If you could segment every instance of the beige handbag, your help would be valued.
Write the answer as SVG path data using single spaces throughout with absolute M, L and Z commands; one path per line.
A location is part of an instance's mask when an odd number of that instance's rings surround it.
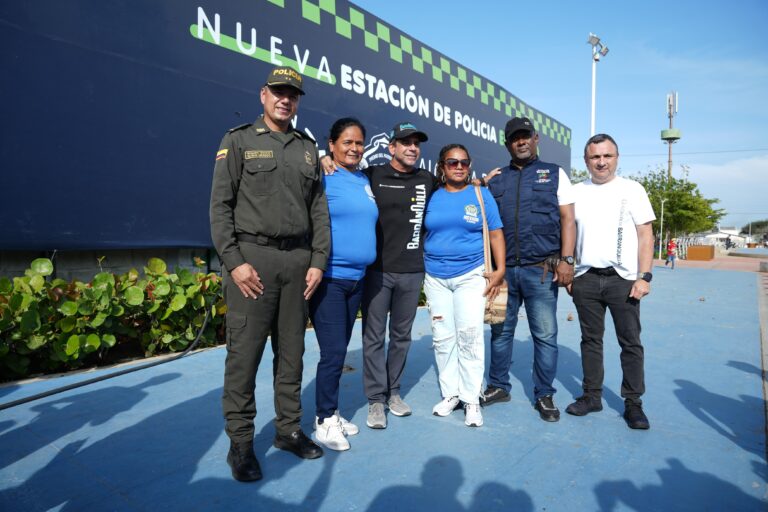
M 497 296 L 491 301 L 486 301 L 484 319 L 484 323 L 489 324 L 499 324 L 504 322 L 506 315 L 508 295 L 508 289 L 506 281 L 504 281 Z M 490 242 L 489 233 L 482 194 L 479 186 L 475 185 L 475 191 L 480 205 L 483 222 L 484 265 L 486 274 L 490 274 L 492 271 Z

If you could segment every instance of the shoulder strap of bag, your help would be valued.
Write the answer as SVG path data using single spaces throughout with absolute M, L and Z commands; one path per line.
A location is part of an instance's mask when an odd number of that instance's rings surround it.
M 481 211 L 483 226 L 483 230 L 484 262 L 485 270 L 489 275 L 492 271 L 491 263 L 490 246 L 489 235 L 483 199 L 481 190 L 478 185 L 474 185 L 476 195 L 478 199 Z

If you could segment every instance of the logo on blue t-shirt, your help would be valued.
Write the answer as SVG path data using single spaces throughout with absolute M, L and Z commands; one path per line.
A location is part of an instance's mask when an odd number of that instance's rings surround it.
M 375 203 L 375 197 L 369 184 L 366 184 L 364 188 L 365 191 L 368 197 L 371 201 Z
M 474 224 L 479 221 L 478 214 L 478 206 L 473 204 L 469 204 L 464 207 L 465 216 L 464 214 L 464 220 L 470 224 Z

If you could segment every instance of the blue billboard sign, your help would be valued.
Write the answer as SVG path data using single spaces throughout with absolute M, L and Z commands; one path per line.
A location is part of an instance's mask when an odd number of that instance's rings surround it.
M 289 65 L 305 75 L 305 92 L 295 122 L 325 149 L 329 126 L 339 117 L 356 116 L 368 129 L 365 163 L 371 165 L 387 159 L 387 134 L 395 123 L 409 120 L 431 137 L 422 147 L 422 166 L 434 171 L 438 150 L 446 143 L 460 142 L 469 148 L 477 174 L 509 162 L 502 131 L 507 120 L 519 114 L 531 118 L 540 133 L 540 156 L 570 170 L 570 129 L 474 71 L 345 0 L 234 0 L 98 2 L 50 0 L 31 2 L 3 2 L 0 9 L 3 78 L 0 133 L 2 164 L 0 175 L 0 249 L 33 250 L 210 246 L 208 204 L 214 159 L 222 134 L 229 128 L 252 121 L 262 112 L 258 94 L 272 66 Z

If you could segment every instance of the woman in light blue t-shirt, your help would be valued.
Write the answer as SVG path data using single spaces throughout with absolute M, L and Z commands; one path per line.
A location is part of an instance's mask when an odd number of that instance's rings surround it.
M 446 417 L 463 401 L 466 426 L 480 427 L 483 422 L 479 404 L 484 370 L 484 309 L 486 298 L 491 299 L 497 294 L 503 281 L 505 270 L 505 244 L 498 207 L 486 187 L 481 189 L 490 236 L 491 250 L 498 268 L 489 275 L 484 274 L 483 221 L 480 205 L 474 187 L 468 185 L 471 178 L 471 162 L 467 149 L 459 144 L 449 144 L 440 151 L 437 174 L 442 186 L 432 195 L 426 211 L 424 223 L 426 230 L 424 253 L 426 275 L 424 285 L 430 311 L 435 355 L 443 400 L 433 408 L 433 414 Z
M 329 137 L 329 148 L 337 171 L 323 177 L 331 223 L 331 246 L 328 267 L 318 288 L 309 301 L 309 312 L 320 348 L 320 356 L 316 378 L 316 406 L 315 437 L 318 442 L 333 450 L 346 450 L 351 447 L 345 436 L 358 433 L 359 429 L 340 415 L 338 411 L 339 385 L 348 345 L 362 297 L 365 268 L 376 259 L 376 225 L 378 211 L 368 178 L 357 169 L 364 152 L 365 129 L 359 121 L 353 118 L 341 118 L 333 124 Z

